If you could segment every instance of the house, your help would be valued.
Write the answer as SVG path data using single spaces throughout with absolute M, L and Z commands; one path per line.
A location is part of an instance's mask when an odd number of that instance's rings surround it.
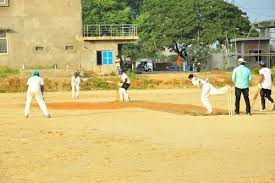
M 270 29 L 275 28 L 275 20 L 268 20 L 264 21 L 256 22 L 252 24 L 251 23 L 252 28 L 258 29 L 259 31 L 259 37 L 258 37 L 236 38 L 231 40 L 231 43 L 234 43 L 235 47 L 235 57 L 236 59 L 241 57 L 245 59 L 247 62 L 248 67 L 252 68 L 259 65 L 259 61 L 266 61 L 269 67 L 275 66 L 275 62 L 274 58 L 275 54 L 272 50 L 271 47 L 271 40 L 272 42 L 271 33 Z
M 54 0 L 43 1 L 39 0 L 0 0 L 0 65 L 4 65 L 19 68 L 30 68 L 34 66 L 52 67 L 54 65 L 60 68 L 66 68 L 90 70 L 104 73 L 114 71 L 116 67 L 114 63 L 115 55 L 118 55 L 123 44 L 135 43 L 138 39 L 137 33 L 137 29 L 135 25 L 82 25 L 81 0 L 64 0 L 60 1 Z

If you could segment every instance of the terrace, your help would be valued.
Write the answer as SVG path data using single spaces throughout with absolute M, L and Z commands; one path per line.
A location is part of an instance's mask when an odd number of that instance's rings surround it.
M 118 24 L 115 24 L 111 25 L 84 25 L 83 30 L 83 37 L 84 41 L 115 41 L 129 43 L 133 43 L 137 42 L 139 38 L 137 34 L 137 26 L 132 24 L 124 24 L 116 25 Z

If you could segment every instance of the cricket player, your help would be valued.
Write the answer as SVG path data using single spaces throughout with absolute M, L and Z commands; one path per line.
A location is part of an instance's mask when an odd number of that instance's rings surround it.
M 27 87 L 28 85 L 26 100 L 25 113 L 25 117 L 27 118 L 29 117 L 30 109 L 31 102 L 33 97 L 35 97 L 38 104 L 39 104 L 40 108 L 46 117 L 50 118 L 50 113 L 49 115 L 48 110 L 43 97 L 44 89 L 44 80 L 39 76 L 39 72 L 37 71 L 35 71 L 33 75 L 33 77 L 29 78 L 27 82 Z
M 121 70 L 121 65 L 120 67 L 121 58 L 120 60 L 119 55 L 116 55 L 115 62 L 116 67 L 117 71 L 116 69 L 117 73 L 118 75 L 120 70 Z
M 80 79 L 79 74 L 78 72 L 75 72 L 71 79 L 72 93 L 72 98 L 79 98 L 79 94 L 80 86 L 79 88 L 80 83 Z
M 125 72 L 124 70 L 119 70 L 120 84 L 121 87 L 119 91 L 120 97 L 120 101 L 123 102 L 129 102 L 130 99 L 128 95 L 127 91 L 131 83 L 129 78 Z
M 260 89 L 261 102 L 262 106 L 261 112 L 263 112 L 266 110 L 265 99 L 266 97 L 272 104 L 272 110 L 275 110 L 275 105 L 274 101 L 271 96 L 272 90 L 272 82 L 273 80 L 272 73 L 271 69 L 270 69 L 267 67 L 265 62 L 261 61 L 259 64 L 260 68 L 259 72 L 260 76 L 259 84 L 258 86 Z
M 209 101 L 208 97 L 212 95 L 219 95 L 224 94 L 230 90 L 228 89 L 232 88 L 228 85 L 219 89 L 215 88 L 212 84 L 207 81 L 209 80 L 204 80 L 194 76 L 193 74 L 190 74 L 188 77 L 190 81 L 191 81 L 194 86 L 198 86 L 197 87 L 202 89 L 201 97 L 201 101 L 203 105 L 207 110 L 207 113 L 210 114 L 213 112 L 212 107 Z

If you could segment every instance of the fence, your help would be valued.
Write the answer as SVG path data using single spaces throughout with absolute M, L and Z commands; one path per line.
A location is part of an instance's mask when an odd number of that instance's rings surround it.
M 112 25 L 84 25 L 83 30 L 83 36 L 86 37 L 118 37 L 137 36 L 137 26 L 132 24 L 124 24 L 118 25 L 114 24 Z

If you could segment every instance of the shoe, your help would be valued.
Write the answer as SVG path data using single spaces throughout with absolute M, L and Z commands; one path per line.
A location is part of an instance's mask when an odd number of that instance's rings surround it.
M 241 114 L 237 113 L 232 114 L 235 116 L 239 116 Z
M 50 114 L 49 114 L 44 117 L 48 118 L 51 118 Z
M 29 114 L 25 114 L 25 118 L 29 118 Z
M 252 114 L 250 112 L 246 112 L 247 115 L 252 116 Z
M 273 103 L 272 106 L 272 110 L 275 110 L 275 103 Z
M 266 110 L 265 109 L 261 109 L 260 112 L 265 112 Z

